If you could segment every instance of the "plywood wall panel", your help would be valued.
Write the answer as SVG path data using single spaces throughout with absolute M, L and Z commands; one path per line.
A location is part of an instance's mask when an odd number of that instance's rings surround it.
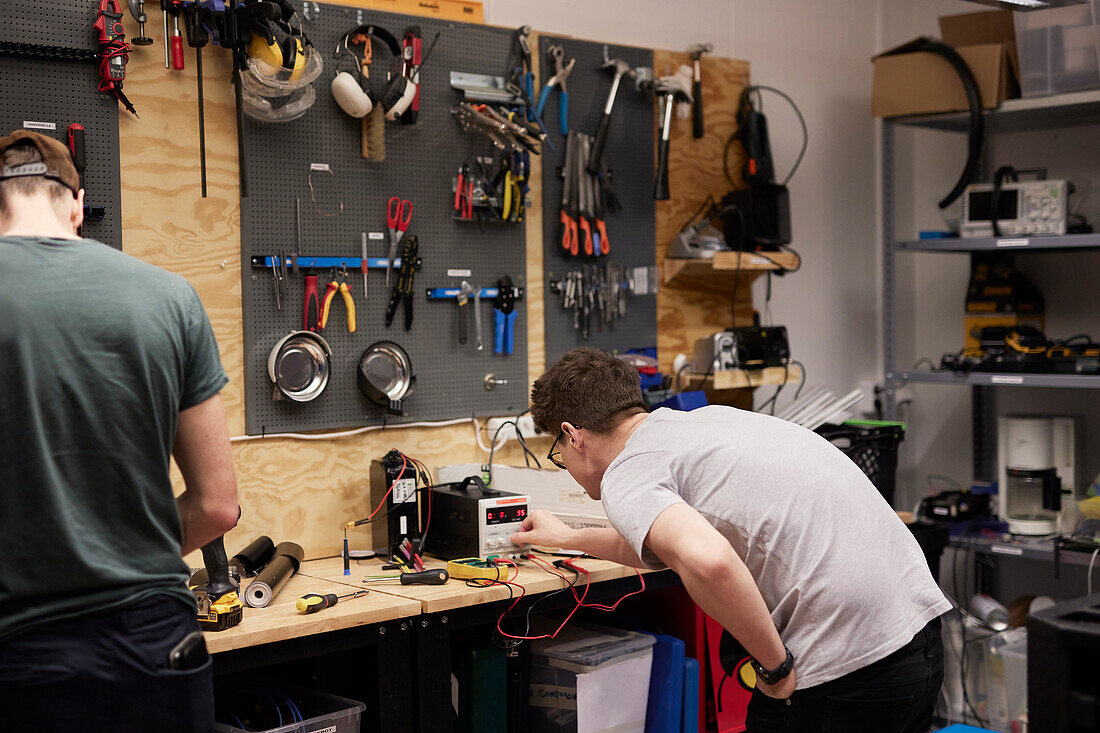
M 674 115 L 670 139 L 670 200 L 657 203 L 657 258 L 660 263 L 665 257 L 669 243 L 710 195 L 718 202 L 731 187 L 723 170 L 723 157 L 727 141 L 736 128 L 736 110 L 739 97 L 750 76 L 749 62 L 704 55 L 702 60 L 703 104 L 705 115 L 705 136 L 699 139 L 693 137 L 691 116 L 681 119 Z M 662 287 L 658 295 L 658 351 L 662 369 L 672 374 L 672 362 L 678 352 L 691 355 L 695 340 L 732 325 L 731 300 L 735 297 L 734 276 L 726 275 L 717 277 L 680 278 Z M 737 326 L 751 323 L 751 287 L 757 273 L 737 277 L 736 292 Z M 691 65 L 688 53 L 657 50 L 654 55 L 655 75 L 673 74 L 680 65 Z M 744 155 L 740 144 L 733 144 L 729 156 L 729 168 L 736 181 L 740 182 L 739 173 Z M 744 395 L 712 394 L 712 400 L 752 405 L 747 390 Z
M 123 209 L 123 244 L 125 252 L 186 277 L 197 290 L 210 317 L 230 382 L 223 392 L 231 435 L 244 434 L 243 357 L 240 281 L 240 219 L 236 135 L 229 53 L 214 47 L 204 51 L 208 197 L 203 199 L 200 192 L 197 97 L 194 51 L 185 47 L 186 70 L 164 70 L 159 9 L 147 4 L 150 22 L 145 26 L 155 45 L 133 50 L 125 87 L 141 118 L 120 114 L 120 156 Z M 434 467 L 447 464 L 485 461 L 488 457 L 474 445 L 472 423 L 452 427 L 392 429 L 344 439 L 313 441 L 278 439 L 234 443 L 233 452 L 243 514 L 239 525 L 226 536 L 227 551 L 233 553 L 258 534 L 270 534 L 275 541 L 291 540 L 303 545 L 308 559 L 339 553 L 344 521 L 367 516 L 369 462 L 395 447 Z M 532 287 L 528 311 L 532 345 L 528 358 L 541 368 L 541 295 Z M 517 465 L 523 455 L 514 442 L 499 451 L 493 460 Z M 541 258 L 529 256 L 528 283 L 542 283 Z M 184 489 L 178 471 L 172 470 L 176 491 Z M 318 94 L 327 93 L 327 80 L 318 81 Z M 128 33 L 132 36 L 137 28 L 127 14 Z M 187 559 L 193 566 L 202 563 L 197 554 Z M 541 243 L 528 241 L 537 254 Z M 535 187 L 540 176 L 536 170 L 531 181 Z M 528 224 L 539 232 L 538 221 Z
M 196 288 L 210 316 L 230 382 L 223 392 L 231 434 L 244 434 L 243 363 L 240 280 L 240 223 L 236 137 L 228 52 L 213 47 L 204 52 L 208 182 L 209 198 L 200 197 L 197 104 L 194 51 L 186 48 L 186 69 L 181 72 L 164 70 L 159 9 L 147 3 L 147 31 L 155 45 L 134 49 L 125 88 L 142 118 L 120 116 L 120 156 L 123 205 L 123 244 L 125 252 L 186 277 Z M 370 460 L 396 447 L 434 467 L 454 463 L 483 462 L 488 458 L 474 443 L 471 423 L 449 427 L 393 429 L 348 438 L 313 441 L 274 439 L 234 443 L 233 452 L 243 513 L 239 526 L 227 535 L 226 546 L 231 554 L 259 533 L 269 534 L 277 541 L 291 540 L 302 544 L 309 559 L 339 553 L 343 522 L 369 514 L 367 478 Z M 707 136 L 701 140 L 692 139 L 690 120 L 677 120 L 673 131 L 671 181 L 674 200 L 660 203 L 657 210 L 657 258 L 662 259 L 667 242 L 708 193 L 719 196 L 728 188 L 721 171 L 720 152 L 732 129 L 737 96 L 748 77 L 748 63 L 704 57 L 704 102 L 707 112 Z M 729 325 L 729 294 L 710 282 L 665 286 L 658 299 L 660 355 L 666 370 L 676 352 L 688 350 L 696 337 Z M 540 160 L 533 156 L 527 238 L 528 380 L 532 380 L 544 371 L 542 294 Z M 654 66 L 660 75 L 687 61 L 686 55 L 658 51 Z M 493 458 L 503 464 L 522 465 L 523 454 L 513 441 Z M 738 315 L 750 312 L 748 282 L 738 295 Z M 548 447 L 548 439 L 534 439 L 531 446 L 541 458 Z M 365 543 L 366 532 L 351 537 L 353 545 Z M 126 15 L 128 33 L 132 36 L 137 27 Z M 182 491 L 182 480 L 174 469 L 174 486 Z M 201 562 L 197 555 L 187 558 L 195 566 Z M 317 92 L 328 93 L 323 82 Z

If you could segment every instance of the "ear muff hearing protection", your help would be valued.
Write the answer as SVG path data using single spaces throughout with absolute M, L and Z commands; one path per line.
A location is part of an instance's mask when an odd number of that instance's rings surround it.
M 253 4 L 258 9 L 242 20 L 242 30 L 251 35 L 247 48 L 246 68 L 241 75 L 244 112 L 251 118 L 266 122 L 285 122 L 302 116 L 314 103 L 316 96 L 311 84 L 323 70 L 322 59 L 303 31 L 301 15 L 285 0 L 270 0 Z
M 337 61 L 337 71 L 330 86 L 334 99 L 344 112 L 353 117 L 361 118 L 369 114 L 376 104 L 380 104 L 388 119 L 393 120 L 408 108 L 416 94 L 416 86 L 402 75 L 402 49 L 396 38 L 383 28 L 372 25 L 361 25 L 346 32 L 336 46 L 334 57 Z M 370 77 L 363 73 L 360 60 L 350 48 L 356 44 L 355 36 L 361 36 L 368 45 L 371 38 L 377 38 L 387 46 L 393 57 L 386 82 L 380 91 L 376 91 Z M 349 71 L 345 56 L 355 60 L 355 67 Z M 369 64 L 371 49 L 364 47 L 364 57 Z

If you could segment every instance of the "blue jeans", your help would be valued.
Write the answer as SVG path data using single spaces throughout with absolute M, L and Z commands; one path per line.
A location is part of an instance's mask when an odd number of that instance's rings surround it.
M 940 618 L 930 622 L 905 646 L 880 660 L 837 679 L 809 688 L 798 690 L 787 700 L 777 700 L 755 691 L 749 703 L 746 722 L 748 733 L 925 733 L 931 728 L 933 710 L 944 676 L 943 648 L 940 633 Z
M 188 633 L 198 630 L 196 610 L 173 597 L 154 595 L 117 610 L 36 627 L 0 642 L 0 728 L 48 733 L 55 731 L 145 731 L 161 733 L 208 733 L 213 723 L 212 660 L 208 657 L 195 670 L 169 669 L 168 654 Z

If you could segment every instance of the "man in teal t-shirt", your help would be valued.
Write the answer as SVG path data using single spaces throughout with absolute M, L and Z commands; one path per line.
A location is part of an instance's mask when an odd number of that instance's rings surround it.
M 213 721 L 210 660 L 171 669 L 169 651 L 198 626 L 194 599 L 186 587 L 187 569 L 181 557 L 224 533 L 237 519 L 236 485 L 220 391 L 227 382 L 209 320 L 194 289 L 184 279 L 76 234 L 83 218 L 83 192 L 68 149 L 52 137 L 20 131 L 0 140 L 0 715 L 5 729 L 207 731 Z M 174 453 L 187 489 L 174 499 L 168 465 Z

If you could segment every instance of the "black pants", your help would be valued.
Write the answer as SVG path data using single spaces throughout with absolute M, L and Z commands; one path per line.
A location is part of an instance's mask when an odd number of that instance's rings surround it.
M 119 610 L 33 628 L 0 643 L 0 729 L 48 733 L 67 731 L 130 731 L 148 733 L 209 733 L 213 719 L 212 662 L 209 658 L 194 670 L 169 669 L 168 652 L 189 633 L 198 629 L 195 609 L 170 596 L 154 595 Z
M 907 645 L 883 659 L 834 680 L 795 692 L 788 700 L 777 700 L 754 691 L 747 712 L 747 733 L 926 733 L 931 727 L 933 708 L 944 678 L 943 650 L 940 632 L 940 621 L 938 617 L 928 623 Z

